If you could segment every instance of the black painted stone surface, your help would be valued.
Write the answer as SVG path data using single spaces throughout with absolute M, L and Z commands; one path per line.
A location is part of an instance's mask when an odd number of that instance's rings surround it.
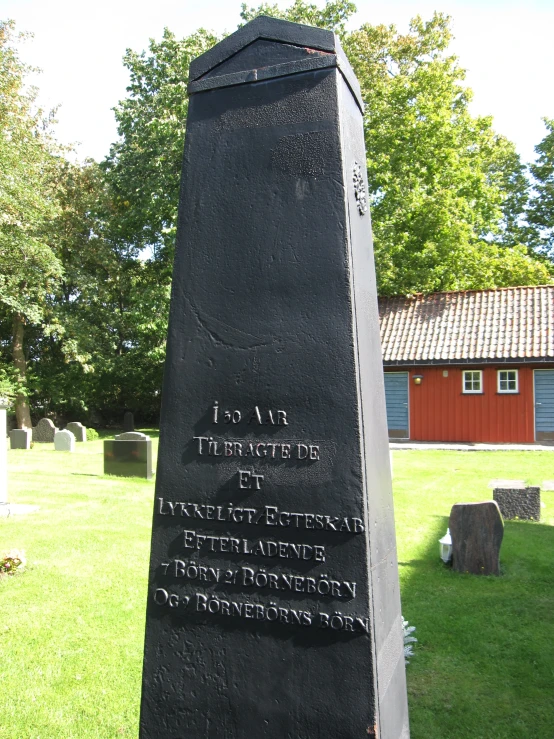
M 191 65 L 191 83 L 161 422 L 147 612 L 140 737 L 144 739 L 348 739 L 355 737 L 405 738 L 409 736 L 388 443 L 370 222 L 367 210 L 362 119 L 357 84 L 332 32 L 264 18 L 251 22 Z M 258 39 L 294 47 L 274 51 Z
M 123 418 L 123 428 L 124 432 L 130 432 L 134 431 L 134 416 L 132 412 L 126 411 Z
M 540 499 L 540 487 L 526 487 L 524 488 L 495 488 L 493 491 L 493 500 L 497 502 L 501 513 L 504 519 L 517 519 L 540 521 L 540 514 L 541 510 Z
M 153 474 L 152 461 L 152 443 L 150 438 L 142 440 L 104 440 L 104 474 L 108 474 L 122 476 L 143 477 L 150 480 Z

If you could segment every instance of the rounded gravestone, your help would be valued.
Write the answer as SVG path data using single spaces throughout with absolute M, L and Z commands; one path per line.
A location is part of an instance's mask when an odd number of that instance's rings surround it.
M 56 451 L 74 452 L 75 448 L 75 437 L 72 432 L 67 430 L 57 431 L 54 437 L 54 446 Z
M 132 412 L 128 411 L 124 413 L 123 424 L 123 428 L 124 432 L 134 432 L 134 416 Z
M 79 422 L 71 422 L 67 424 L 66 429 L 67 430 L 74 434 L 76 442 L 86 442 L 87 439 L 86 434 L 87 429 Z
M 58 430 L 50 419 L 46 418 L 42 418 L 38 423 L 36 427 L 34 427 L 32 435 L 33 441 L 40 443 L 53 443 L 55 434 Z
M 452 539 L 452 566 L 455 571 L 481 575 L 500 575 L 499 553 L 503 537 L 504 524 L 498 505 L 494 500 L 474 503 L 458 503 L 452 507 L 449 520 L 449 527 Z

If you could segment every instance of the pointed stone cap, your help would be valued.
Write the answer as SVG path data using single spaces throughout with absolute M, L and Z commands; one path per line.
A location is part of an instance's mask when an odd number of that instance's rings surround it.
M 265 16 L 258 16 L 190 63 L 188 93 L 193 94 L 212 89 L 256 82 L 299 73 L 334 67 L 338 67 L 363 113 L 363 104 L 359 84 L 336 35 L 328 30 L 290 22 Z

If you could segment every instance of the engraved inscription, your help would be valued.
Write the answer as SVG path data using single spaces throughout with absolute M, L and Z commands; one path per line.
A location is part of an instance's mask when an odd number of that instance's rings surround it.
M 250 588 L 295 592 L 324 597 L 348 599 L 356 598 L 356 582 L 335 580 L 326 574 L 313 577 L 281 572 L 269 572 L 262 568 L 257 569 L 243 566 L 236 569 L 225 569 L 203 565 L 194 560 L 184 561 L 177 559 L 161 564 L 164 576 L 173 577 L 179 579 L 226 585 L 238 585 Z
M 240 524 L 260 525 L 333 532 L 361 534 L 365 529 L 362 519 L 357 517 L 342 517 L 319 514 L 282 511 L 276 506 L 267 505 L 260 508 L 248 508 L 244 507 L 201 504 L 186 502 L 172 501 L 159 497 L 157 511 L 161 515 L 178 516 L 192 519 L 235 523 Z
M 195 531 L 185 530 L 183 534 L 183 548 L 188 549 L 202 550 L 246 556 L 261 557 L 295 559 L 308 561 L 313 559 L 319 562 L 325 562 L 325 547 L 318 545 L 298 544 L 290 542 L 283 542 L 264 539 L 260 539 L 253 542 L 248 539 L 225 536 L 200 534 Z
M 287 414 L 284 410 L 262 409 L 257 405 L 250 411 L 243 415 L 242 410 L 234 409 L 221 409 L 218 401 L 215 401 L 212 411 L 212 421 L 215 425 L 220 422 L 227 424 L 231 423 L 236 424 L 240 423 L 243 418 L 247 420 L 247 424 L 262 425 L 288 425 Z
M 219 505 L 166 499 L 158 497 L 155 513 L 198 528 L 181 528 L 179 537 L 174 543 L 184 554 L 161 562 L 162 578 L 176 581 L 180 587 L 203 585 L 217 589 L 238 588 L 246 592 L 267 594 L 276 599 L 287 593 L 323 601 L 355 602 L 358 583 L 317 570 L 329 559 L 326 546 L 309 540 L 319 533 L 335 535 L 339 544 L 366 531 L 363 518 L 358 516 L 339 516 L 320 513 L 286 511 L 275 505 L 246 507 L 229 503 Z M 335 611 L 331 613 L 309 610 L 279 603 L 260 603 L 222 598 L 219 594 L 173 592 L 161 586 L 152 595 L 157 606 L 190 611 L 209 617 L 230 617 L 355 633 L 368 633 L 368 619 Z M 234 477 L 237 491 L 260 491 L 266 476 L 255 469 L 264 460 L 317 463 L 320 459 L 320 445 L 303 440 L 280 439 L 271 441 L 263 440 L 218 438 L 210 435 L 192 437 L 197 456 L 242 459 Z M 230 425 L 248 432 L 254 427 L 290 425 L 286 411 L 258 404 L 244 410 L 236 407 L 224 408 L 215 400 L 210 412 L 212 425 Z M 279 530 L 279 538 L 249 537 L 240 529 L 245 526 L 260 526 Z M 282 541 L 287 530 L 306 532 L 306 541 Z M 248 566 L 236 563 L 236 558 L 269 560 L 267 567 L 258 562 Z M 288 560 L 288 568 L 309 569 L 309 573 L 281 571 L 278 566 L 282 560 Z M 367 208 L 364 190 L 357 193 L 357 201 Z M 208 563 L 213 554 L 216 560 L 229 558 L 229 564 Z M 230 528 L 238 529 L 234 535 Z
M 285 460 L 290 459 L 308 461 L 316 461 L 320 459 L 318 445 L 295 442 L 275 442 L 215 439 L 210 436 L 194 436 L 193 440 L 197 442 L 196 448 L 199 456 L 258 458 Z
M 163 588 L 157 588 L 153 594 L 154 602 L 158 605 L 173 608 L 187 608 L 206 615 L 217 615 L 262 621 L 273 622 L 294 626 L 312 627 L 337 631 L 369 633 L 369 618 L 347 615 L 337 610 L 330 614 L 320 611 L 315 613 L 274 603 L 265 604 L 222 599 L 215 596 L 197 592 L 192 596 L 182 596 L 178 594 L 169 592 Z

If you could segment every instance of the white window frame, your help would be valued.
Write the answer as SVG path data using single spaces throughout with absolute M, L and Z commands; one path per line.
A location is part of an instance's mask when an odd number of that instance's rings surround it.
M 483 370 L 462 370 L 462 394 L 483 394 Z M 472 374 L 478 373 L 479 377 L 479 390 L 470 390 L 466 389 L 466 375 L 470 373 Z M 473 385 L 473 378 L 472 383 Z
M 519 391 L 519 374 L 518 369 L 510 368 L 512 369 L 507 369 L 497 370 L 497 392 L 500 394 L 517 394 Z M 501 389 L 501 373 L 515 373 L 515 389 Z M 505 379 L 509 382 L 508 378 Z

